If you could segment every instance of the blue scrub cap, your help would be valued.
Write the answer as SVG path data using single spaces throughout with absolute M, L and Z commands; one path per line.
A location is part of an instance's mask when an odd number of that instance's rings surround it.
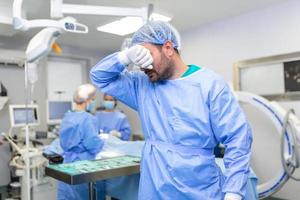
M 144 43 L 150 43 L 159 45 L 163 45 L 166 41 L 170 41 L 173 43 L 173 47 L 179 50 L 180 50 L 181 46 L 180 41 L 180 37 L 178 31 L 170 24 L 166 22 L 160 21 L 151 21 L 141 27 L 133 36 L 131 45 L 134 45 Z

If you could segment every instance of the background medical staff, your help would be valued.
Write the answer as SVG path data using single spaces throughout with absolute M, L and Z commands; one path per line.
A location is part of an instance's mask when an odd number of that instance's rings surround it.
M 85 84 L 78 87 L 74 95 L 73 99 L 76 105 L 74 112 L 67 112 L 64 117 L 61 124 L 60 131 L 60 144 L 63 150 L 64 163 L 68 163 L 77 161 L 82 160 L 91 160 L 95 159 L 96 154 L 100 152 L 103 146 L 103 141 L 99 138 L 97 128 L 94 122 L 94 117 L 88 112 L 94 111 L 95 104 L 96 92 L 96 88 L 90 84 Z M 73 185 L 69 185 L 59 181 L 57 199 L 62 200 L 83 200 L 88 199 L 88 184 Z M 98 199 L 104 199 L 104 193 L 102 198 L 97 191 Z M 97 187 L 101 184 L 97 183 Z M 102 188 L 97 188 L 99 190 Z
M 178 32 L 169 23 L 154 21 L 142 26 L 132 37 L 132 48 L 107 56 L 93 67 L 90 73 L 91 80 L 101 91 L 113 96 L 139 112 L 146 142 L 143 152 L 139 193 L 139 199 L 165 199 L 184 199 L 227 200 L 241 200 L 245 194 L 246 184 L 249 173 L 249 165 L 252 136 L 250 127 L 234 96 L 223 79 L 212 71 L 196 65 L 186 65 L 180 57 L 180 40 Z M 219 142 L 225 145 L 224 163 L 227 170 L 224 176 L 216 164 L 213 149 Z M 130 63 L 141 67 L 144 72 L 123 72 Z
M 108 133 L 117 137 L 121 139 L 122 140 L 129 140 L 130 138 L 131 131 L 129 123 L 127 118 L 126 115 L 121 112 L 117 110 L 116 111 L 117 101 L 113 97 L 106 94 L 104 94 L 103 99 L 103 105 L 105 109 L 106 110 L 96 112 L 95 116 L 96 116 L 97 123 L 98 129 L 101 132 Z

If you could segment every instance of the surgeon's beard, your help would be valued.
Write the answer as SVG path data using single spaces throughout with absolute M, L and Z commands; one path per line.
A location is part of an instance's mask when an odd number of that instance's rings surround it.
M 149 77 L 151 82 L 157 82 L 164 81 L 169 79 L 173 76 L 174 72 L 174 62 L 170 59 L 169 59 L 162 54 L 162 56 L 160 64 L 161 72 L 158 72 L 158 71 L 154 69 L 148 70 L 144 70 L 145 72 Z
M 162 66 L 164 66 L 164 68 L 162 72 L 158 75 L 158 77 L 157 81 L 162 81 L 170 79 L 172 77 L 174 73 L 174 62 L 170 59 L 166 58 L 168 57 L 163 56 L 162 62 Z

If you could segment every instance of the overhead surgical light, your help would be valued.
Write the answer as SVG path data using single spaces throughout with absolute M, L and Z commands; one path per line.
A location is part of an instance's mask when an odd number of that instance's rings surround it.
M 127 35 L 136 31 L 144 24 L 143 19 L 140 17 L 125 17 L 113 22 L 97 27 L 97 30 L 100 31 L 109 33 L 122 36 Z M 167 22 L 171 20 L 171 18 L 155 13 L 152 13 L 152 14 L 149 19 L 151 20 L 158 21 L 165 21 Z
M 53 27 L 57 28 L 62 29 L 67 32 L 82 33 L 86 33 L 88 32 L 88 28 L 86 25 L 78 23 L 75 19 L 71 17 L 65 18 L 62 20 L 57 21 L 57 20 L 42 19 L 34 20 L 29 20 L 22 18 L 21 13 L 23 0 L 14 0 L 13 5 L 13 25 L 16 30 L 19 30 L 26 31 L 33 28 L 49 27 Z
M 32 38 L 29 43 L 26 50 L 26 58 L 27 62 L 31 63 L 36 61 L 42 57 L 45 56 L 53 49 L 58 53 L 62 50 L 60 48 L 55 42 L 58 37 L 59 36 L 65 32 L 65 28 L 61 27 L 59 28 L 53 27 L 49 27 L 43 29 Z M 57 21 L 62 24 L 65 22 L 67 22 L 69 26 L 72 26 L 68 23 L 71 22 L 71 24 L 77 20 L 71 17 L 67 17 Z M 68 28 L 73 29 L 72 27 L 68 27 Z
M 42 30 L 31 39 L 28 46 L 26 50 L 26 60 L 29 62 L 33 62 L 38 59 L 46 55 L 50 52 L 51 48 L 58 36 L 62 34 L 62 31 L 56 28 L 55 28 L 49 27 L 51 28 L 45 28 Z

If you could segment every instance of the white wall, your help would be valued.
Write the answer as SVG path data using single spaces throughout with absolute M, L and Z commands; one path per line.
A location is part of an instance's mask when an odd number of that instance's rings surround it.
M 232 18 L 227 19 L 209 24 L 181 33 L 182 39 L 182 54 L 185 61 L 189 64 L 193 63 L 204 67 L 212 69 L 223 76 L 228 82 L 232 82 L 232 67 L 235 62 L 241 60 L 286 53 L 300 51 L 300 0 L 291 0 L 283 3 L 277 4 L 267 8 L 255 11 Z M 299 199 L 300 182 L 289 181 L 275 196 L 287 199 Z M 291 104 L 296 110 L 300 110 L 298 102 Z M 266 166 L 266 171 L 270 166 Z M 299 171 L 296 175 L 300 175 Z
M 183 56 L 187 63 L 193 63 L 210 68 L 223 75 L 227 81 L 231 81 L 232 69 L 232 64 L 237 61 L 247 59 L 291 52 L 300 51 L 300 28 L 299 24 L 300 16 L 300 1 L 295 0 L 284 2 L 271 7 L 236 17 L 210 24 L 188 31 L 181 33 L 182 38 Z

